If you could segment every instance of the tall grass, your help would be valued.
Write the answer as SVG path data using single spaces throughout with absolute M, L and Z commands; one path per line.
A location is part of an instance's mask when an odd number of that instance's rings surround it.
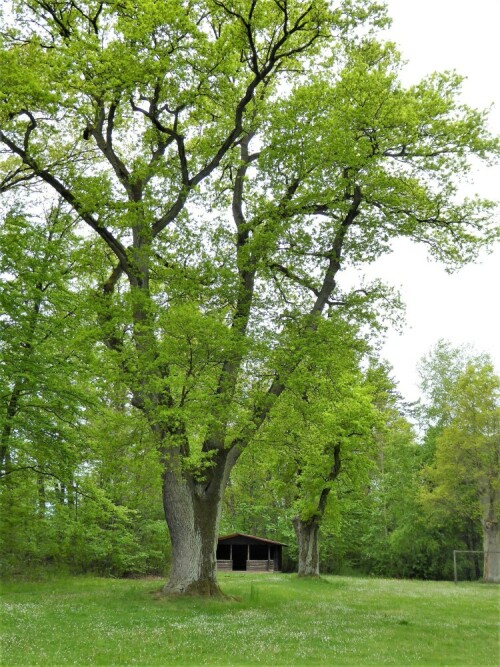
M 156 595 L 161 584 L 160 580 L 113 580 L 82 577 L 50 580 L 39 583 L 8 583 L 3 586 L 2 638 L 2 665 L 144 665 L 357 665 L 428 665 L 495 666 L 498 661 L 498 587 L 467 583 L 462 584 L 337 577 L 326 577 L 316 581 L 301 580 L 292 575 L 231 573 L 220 576 L 223 589 L 238 600 L 171 599 Z

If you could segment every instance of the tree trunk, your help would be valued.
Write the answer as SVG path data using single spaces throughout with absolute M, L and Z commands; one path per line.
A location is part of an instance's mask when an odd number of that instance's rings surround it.
M 162 590 L 167 594 L 214 596 L 223 595 L 216 580 L 216 551 L 223 492 L 226 484 L 229 471 L 225 453 L 221 452 L 219 459 L 210 473 L 210 481 L 196 482 L 189 476 L 170 469 L 165 470 L 163 478 L 163 496 L 164 510 L 170 534 L 172 549 L 172 560 L 169 580 Z
M 500 536 L 498 520 L 495 510 L 495 491 L 483 498 L 483 518 L 482 522 L 483 534 L 484 565 L 483 576 L 484 582 L 491 583 L 500 583 Z
M 335 481 L 339 474 L 341 469 L 341 445 L 338 443 L 333 446 L 333 460 L 331 468 L 328 475 L 328 484 L 321 491 L 316 511 L 312 517 L 304 521 L 298 515 L 293 519 L 293 523 L 298 543 L 299 551 L 298 576 L 319 577 L 319 547 L 318 538 L 319 528 L 325 512 L 331 489 L 331 482 Z
M 300 519 L 300 517 L 294 517 L 293 523 L 298 543 L 299 550 L 298 559 L 298 576 L 319 577 L 319 547 L 318 543 L 319 521 L 315 518 L 309 520 L 305 522 Z

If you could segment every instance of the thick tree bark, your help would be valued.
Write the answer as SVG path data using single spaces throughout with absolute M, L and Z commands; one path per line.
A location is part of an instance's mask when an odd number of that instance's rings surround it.
M 200 483 L 193 480 L 189 475 L 178 472 L 171 465 L 166 467 L 163 478 L 163 494 L 164 510 L 170 534 L 172 549 L 172 560 L 169 580 L 162 590 L 165 594 L 216 596 L 223 595 L 216 580 L 216 552 L 219 524 L 223 495 L 231 465 L 226 452 L 220 451 L 214 468 L 210 472 L 210 479 Z
M 484 497 L 482 501 L 483 509 L 483 517 L 482 521 L 483 537 L 484 563 L 483 578 L 484 582 L 491 583 L 500 583 L 500 536 L 498 518 L 495 509 L 495 493 L 493 492 Z
M 319 530 L 326 508 L 331 489 L 330 485 L 339 475 L 341 468 L 341 444 L 336 444 L 333 448 L 333 462 L 327 478 L 328 485 L 322 489 L 315 514 L 307 520 L 302 520 L 299 515 L 293 519 L 293 523 L 299 547 L 298 572 L 298 576 L 319 577 L 319 545 L 318 538 Z
M 303 521 L 298 517 L 294 517 L 293 523 L 298 543 L 299 550 L 298 555 L 298 576 L 319 577 L 319 547 L 318 543 L 319 521 L 316 517 L 307 521 Z

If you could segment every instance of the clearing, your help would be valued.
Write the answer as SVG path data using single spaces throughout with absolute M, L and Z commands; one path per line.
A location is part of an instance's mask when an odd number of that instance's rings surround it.
M 2 665 L 144 665 L 288 665 L 396 665 L 491 666 L 499 663 L 498 623 L 499 586 L 474 583 L 387 580 L 370 578 L 327 577 L 315 581 L 302 580 L 293 575 L 230 573 L 219 576 L 224 591 L 240 600 L 165 599 L 155 595 L 163 580 L 118 580 L 89 577 L 56 578 L 38 582 L 9 582 L 3 584 L 2 621 Z

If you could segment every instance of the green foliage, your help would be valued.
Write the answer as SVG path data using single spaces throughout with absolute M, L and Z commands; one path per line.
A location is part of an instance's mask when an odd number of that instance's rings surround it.
M 168 537 L 158 500 L 159 470 L 156 451 L 144 434 L 144 425 L 118 406 L 123 394 L 112 375 L 95 345 L 95 329 L 89 326 L 85 277 L 86 256 L 79 248 L 73 220 L 57 206 L 49 211 L 45 223 L 14 209 L 6 213 L 0 233 L 0 273 L 4 276 L 0 296 L 3 316 L 0 321 L 0 385 L 2 397 L 0 416 L 1 451 L 0 510 L 0 560 L 3 572 L 25 574 L 44 567 L 118 575 L 164 572 L 168 558 Z M 109 407 L 99 404 L 106 387 Z M 78 282 L 72 278 L 73 270 L 78 274 Z
M 78 487 L 66 491 L 57 484 L 44 483 L 44 506 L 40 501 L 40 477 L 24 475 L 15 485 L 4 485 L 1 496 L 0 549 L 0 563 L 3 574 L 27 576 L 43 570 L 55 571 L 59 570 L 77 573 L 93 572 L 100 575 L 127 576 L 146 574 L 164 574 L 169 558 L 168 533 L 160 511 L 154 519 L 126 507 L 111 503 L 102 491 L 92 487 L 88 480 L 84 480 L 85 492 Z
M 467 357 L 462 350 L 451 350 L 448 356 L 454 358 L 460 365 L 450 383 L 449 374 L 437 374 L 433 386 L 435 392 L 446 388 L 446 411 L 439 428 L 433 433 L 435 445 L 435 458 L 426 468 L 424 472 L 427 482 L 422 501 L 436 514 L 453 515 L 464 521 L 479 523 L 483 517 L 485 503 L 491 505 L 493 515 L 498 513 L 500 489 L 498 475 L 500 460 L 500 410 L 499 406 L 500 390 L 500 378 L 496 374 L 490 361 L 484 357 Z M 442 353 L 442 345 L 435 352 Z
M 411 479 L 413 450 L 409 430 L 383 407 L 373 410 L 373 391 L 358 370 L 367 339 L 393 317 L 400 302 L 380 284 L 344 291 L 340 285 L 341 267 L 376 261 L 399 235 L 423 244 L 451 270 L 471 260 L 497 237 L 492 202 L 459 198 L 458 180 L 471 169 L 474 156 L 488 163 L 499 155 L 499 141 L 488 134 L 485 114 L 460 103 L 460 77 L 453 73 L 436 74 L 408 89 L 398 80 L 402 61 L 394 45 L 376 40 L 376 31 L 388 23 L 384 7 L 370 0 L 314 1 L 216 0 L 154 2 L 150 0 L 48 2 L 14 0 L 6 5 L 0 32 L 0 190 L 9 209 L 15 197 L 18 206 L 5 219 L 0 273 L 8 275 L 3 293 L 1 395 L 7 398 L 1 413 L 5 516 L 23 488 L 29 489 L 19 511 L 19 522 L 35 516 L 48 522 L 58 488 L 68 508 L 76 485 L 90 497 L 81 508 L 82 531 L 77 534 L 82 563 L 102 571 L 111 557 L 113 572 L 137 571 L 157 559 L 157 543 L 151 534 L 151 552 L 136 550 L 141 528 L 158 520 L 160 471 L 180 473 L 191 493 L 219 499 L 229 472 L 243 450 L 257 450 L 257 480 L 271 471 L 275 484 L 262 504 L 271 508 L 282 503 L 286 511 L 272 522 L 272 530 L 282 532 L 287 510 L 306 519 L 313 516 L 324 488 L 330 490 L 334 447 L 343 449 L 342 498 L 370 484 L 375 430 L 387 437 L 389 450 L 403 443 L 402 479 Z M 375 475 L 373 511 L 397 501 L 399 478 L 395 468 Z M 338 535 L 342 512 L 332 509 L 332 534 Z M 60 202 L 45 218 L 39 213 L 54 195 Z M 257 520 L 245 509 L 245 522 Z
M 114 506 L 104 509 L 90 502 L 80 514 L 78 524 L 74 523 L 67 537 L 68 542 L 63 563 L 73 571 L 84 573 L 92 572 L 105 576 L 135 576 L 147 574 L 164 574 L 169 555 L 168 546 L 168 534 L 163 518 L 152 520 L 145 519 L 133 511 Z
M 465 518 L 449 509 L 438 514 L 428 503 L 423 503 L 423 493 L 428 475 L 425 470 L 434 460 L 434 448 L 428 438 L 434 438 L 440 424 L 447 419 L 447 407 L 451 400 L 445 387 L 437 393 L 440 403 L 432 403 L 432 420 L 424 442 L 418 442 L 412 429 L 402 414 L 402 405 L 395 395 L 383 367 L 371 369 L 370 373 L 378 391 L 378 404 L 385 417 L 384 427 L 377 430 L 375 437 L 377 445 L 368 493 L 355 507 L 351 529 L 352 540 L 347 552 L 347 561 L 363 571 L 386 576 L 413 577 L 428 579 L 451 579 L 453 575 L 452 549 L 480 549 L 480 525 L 469 517 Z M 454 372 L 454 366 L 440 357 L 440 366 L 450 377 Z M 427 369 L 433 365 L 428 362 Z

